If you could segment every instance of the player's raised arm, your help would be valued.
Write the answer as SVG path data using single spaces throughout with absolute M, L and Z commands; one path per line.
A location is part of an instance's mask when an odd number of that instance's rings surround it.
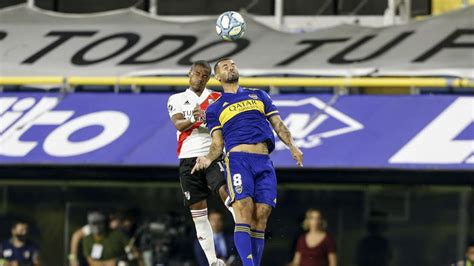
M 293 138 L 290 131 L 286 125 L 284 123 L 279 115 L 274 115 L 269 118 L 270 123 L 277 134 L 280 140 L 288 146 L 292 155 L 293 159 L 297 161 L 298 166 L 303 166 L 303 154 L 299 148 L 295 145 Z

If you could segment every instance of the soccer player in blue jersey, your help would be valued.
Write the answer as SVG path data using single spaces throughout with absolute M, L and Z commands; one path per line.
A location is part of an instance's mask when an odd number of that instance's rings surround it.
M 303 166 L 303 153 L 295 145 L 289 130 L 280 118 L 278 111 L 267 93 L 259 90 L 244 89 L 238 85 L 239 73 L 234 61 L 226 57 L 218 61 L 214 67 L 215 77 L 223 86 L 224 94 L 209 106 L 206 112 L 206 122 L 212 137 L 212 143 L 208 154 L 197 158 L 193 172 L 205 169 L 222 154 L 224 146 L 227 152 L 226 160 L 227 184 L 232 206 L 235 212 L 236 218 L 234 237 L 235 244 L 244 266 L 260 265 L 264 247 L 264 234 L 269 216 L 277 200 L 277 184 L 275 170 L 269 156 L 275 146 L 275 139 L 271 127 L 275 130 L 278 136 L 289 148 L 292 156 L 299 166 Z

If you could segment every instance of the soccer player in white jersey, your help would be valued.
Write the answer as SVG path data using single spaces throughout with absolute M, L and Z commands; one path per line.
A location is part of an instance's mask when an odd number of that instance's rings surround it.
M 171 119 L 177 130 L 178 147 L 177 152 L 180 162 L 179 169 L 180 181 L 184 196 L 186 205 L 190 208 L 197 234 L 197 237 L 210 265 L 225 265 L 223 261 L 216 258 L 212 229 L 208 219 L 207 206 L 207 199 L 210 194 L 218 194 L 224 203 L 228 195 L 226 189 L 226 181 L 224 175 L 224 168 L 222 158 L 215 160 L 206 171 L 201 171 L 191 174 L 191 171 L 195 164 L 197 157 L 207 155 L 211 142 L 211 137 L 205 123 L 203 115 L 208 105 L 220 97 L 220 93 L 209 90 L 206 86 L 211 74 L 211 68 L 208 62 L 200 60 L 195 62 L 192 66 L 188 75 L 190 86 L 185 92 L 175 94 L 171 96 L 168 101 L 168 109 Z

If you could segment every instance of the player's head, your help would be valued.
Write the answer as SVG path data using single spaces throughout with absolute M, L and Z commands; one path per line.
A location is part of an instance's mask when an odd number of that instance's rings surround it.
M 468 260 L 472 263 L 474 263 L 474 239 L 470 241 L 467 246 L 465 255 L 467 260 Z
M 193 90 L 197 91 L 201 91 L 206 87 L 207 83 L 208 82 L 212 72 L 210 64 L 206 61 L 202 60 L 197 60 L 199 61 L 194 62 L 188 74 L 190 86 Z
M 222 215 L 220 212 L 216 211 L 210 211 L 208 217 L 210 223 L 213 231 L 215 233 L 219 233 L 223 231 L 223 224 Z
M 26 221 L 21 220 L 17 220 L 13 222 L 11 228 L 11 233 L 12 237 L 20 241 L 20 242 L 24 242 L 26 239 L 26 238 L 28 231 L 28 225 Z
M 318 231 L 323 231 L 325 230 L 327 225 L 325 220 L 320 210 L 311 208 L 307 210 L 305 214 L 305 218 L 302 225 L 304 230 L 307 231 L 315 230 Z
M 224 83 L 237 83 L 239 80 L 239 73 L 237 67 L 235 63 L 232 59 L 228 58 L 220 58 L 216 63 L 214 67 L 214 71 L 215 77 L 219 82 Z

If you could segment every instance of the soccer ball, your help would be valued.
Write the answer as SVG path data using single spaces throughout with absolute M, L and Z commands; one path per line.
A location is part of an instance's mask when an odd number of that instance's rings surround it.
M 239 13 L 232 11 L 227 11 L 219 16 L 216 22 L 216 30 L 218 35 L 223 39 L 229 41 L 234 41 L 242 37 L 246 30 L 246 24 L 243 18 Z

